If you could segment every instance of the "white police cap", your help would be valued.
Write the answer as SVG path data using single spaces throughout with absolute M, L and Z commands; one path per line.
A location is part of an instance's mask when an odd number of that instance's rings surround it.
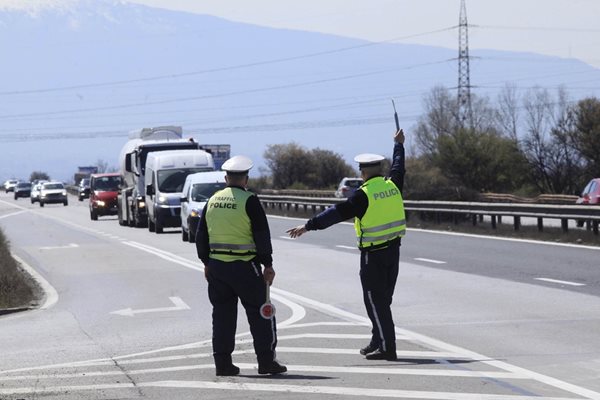
M 253 167 L 253 163 L 251 159 L 245 156 L 238 155 L 230 158 L 224 162 L 221 168 L 224 171 L 234 173 L 241 173 L 249 171 Z
M 364 153 L 356 156 L 354 159 L 355 162 L 359 163 L 359 167 L 368 166 L 373 166 L 378 164 L 382 162 L 385 158 L 386 157 L 376 154 L 368 153 Z

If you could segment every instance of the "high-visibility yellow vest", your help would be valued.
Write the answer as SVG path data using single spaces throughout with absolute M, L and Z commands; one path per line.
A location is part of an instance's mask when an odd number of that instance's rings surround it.
M 355 218 L 355 229 L 357 237 L 357 244 L 360 249 L 367 249 L 374 246 L 378 246 L 397 238 L 405 236 L 406 228 L 406 221 L 402 195 L 399 189 L 391 180 L 387 180 L 382 177 L 374 177 L 363 184 L 360 188 L 367 196 L 368 200 L 368 207 L 362 218 Z
M 251 223 L 246 211 L 246 202 L 254 194 L 236 187 L 228 187 L 212 195 L 207 204 L 206 221 L 208 230 L 210 250 L 210 258 L 228 262 L 233 261 L 250 261 L 256 256 L 256 248 L 251 229 Z

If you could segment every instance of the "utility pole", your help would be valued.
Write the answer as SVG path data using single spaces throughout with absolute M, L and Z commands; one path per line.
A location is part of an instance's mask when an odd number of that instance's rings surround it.
M 468 24 L 465 0 L 461 0 L 461 4 L 459 22 L 459 46 L 458 69 L 458 106 L 459 122 L 462 127 L 472 127 L 473 120 L 472 116 L 471 99 L 471 93 L 469 56 L 468 35 Z

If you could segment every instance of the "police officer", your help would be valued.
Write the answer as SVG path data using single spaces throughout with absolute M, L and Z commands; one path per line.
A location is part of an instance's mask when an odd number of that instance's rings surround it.
M 403 187 L 405 169 L 404 134 L 401 128 L 394 136 L 393 160 L 388 180 L 382 176 L 382 166 L 383 156 L 374 154 L 360 154 L 353 159 L 358 163 L 364 183 L 353 195 L 344 202 L 327 209 L 309 220 L 305 224 L 288 230 L 290 237 L 296 238 L 308 231 L 324 229 L 332 225 L 354 217 L 358 248 L 361 250 L 360 273 L 364 302 L 372 327 L 372 337 L 370 343 L 359 351 L 370 360 L 388 360 L 392 361 L 397 359 L 394 324 L 391 311 L 391 304 L 398 273 L 399 255 L 399 248 L 406 229 L 405 214 L 401 192 Z
M 239 368 L 233 364 L 231 355 L 234 349 L 237 318 L 237 303 L 239 298 L 246 311 L 258 362 L 258 374 L 279 374 L 287 371 L 286 367 L 278 363 L 275 358 L 275 349 L 277 341 L 275 316 L 268 320 L 260 316 L 260 306 L 266 302 L 266 285 L 271 285 L 275 276 L 272 264 L 272 249 L 269 228 L 265 213 L 256 195 L 246 190 L 248 179 L 248 171 L 254 166 L 249 158 L 242 156 L 235 156 L 226 161 L 222 167 L 226 174 L 227 187 L 212 196 L 203 211 L 196 234 L 196 244 L 198 256 L 205 266 L 205 276 L 208 282 L 208 294 L 212 305 L 213 335 L 212 339 L 213 353 L 217 376 L 231 376 L 239 374 Z

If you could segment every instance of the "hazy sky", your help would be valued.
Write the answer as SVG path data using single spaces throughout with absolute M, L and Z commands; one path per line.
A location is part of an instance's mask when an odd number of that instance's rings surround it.
M 130 0 L 141 4 L 213 15 L 233 20 L 268 26 L 323 32 L 377 41 L 420 35 L 400 40 L 405 43 L 416 43 L 455 48 L 457 44 L 457 31 L 453 30 L 435 33 L 430 32 L 458 25 L 460 0 L 304 0 L 300 1 L 272 0 Z M 470 30 L 470 47 L 532 52 L 563 57 L 577 58 L 600 68 L 600 0 L 467 0 L 467 11 L 470 25 L 474 25 Z

